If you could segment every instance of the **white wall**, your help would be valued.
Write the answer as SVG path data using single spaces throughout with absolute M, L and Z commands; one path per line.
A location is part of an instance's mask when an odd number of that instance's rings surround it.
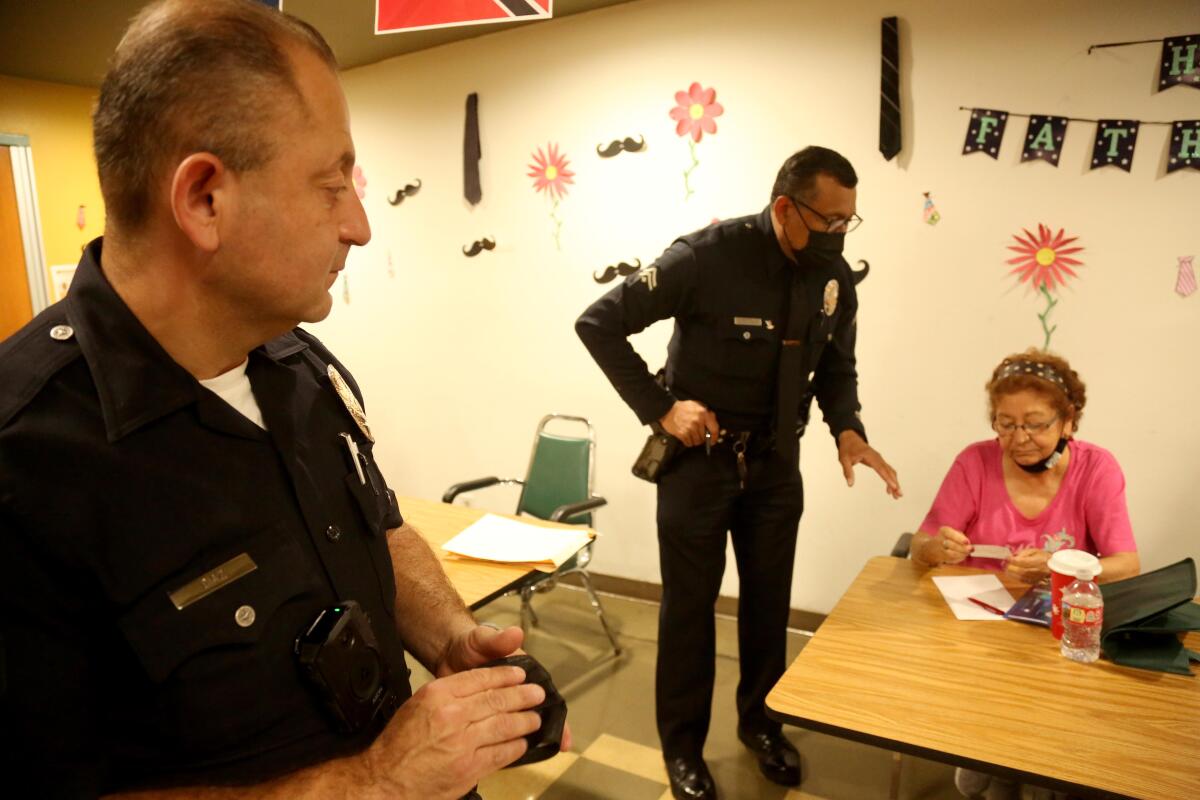
M 795 570 L 793 606 L 827 612 L 868 557 L 887 552 L 898 533 L 918 524 L 952 458 L 966 443 L 989 436 L 982 385 L 1001 356 L 1041 342 L 1037 300 L 1005 273 L 1011 234 L 1042 222 L 1080 236 L 1086 266 L 1056 308 L 1053 348 L 1068 356 L 1087 382 L 1090 396 L 1081 435 L 1114 451 L 1126 471 L 1131 512 L 1146 568 L 1200 553 L 1197 490 L 1200 293 L 1184 300 L 1173 293 L 1177 254 L 1199 254 L 1196 171 L 1163 175 L 1167 128 L 1143 126 L 1132 173 L 1087 170 L 1094 125 L 1072 123 L 1060 167 L 1018 161 L 1026 119 L 1011 118 L 1000 159 L 960 155 L 968 117 L 959 105 L 1070 116 L 1170 120 L 1200 118 L 1200 92 L 1181 87 L 1154 94 L 1159 47 L 1150 44 L 1086 54 L 1087 45 L 1200 31 L 1200 6 L 1192 2 L 937 3 L 902 0 L 839 4 L 761 0 L 642 0 L 489 36 L 349 71 L 344 75 L 375 238 L 350 258 L 350 305 L 335 285 L 335 312 L 315 330 L 351 368 L 364 389 L 382 464 L 398 493 L 434 498 L 451 482 L 485 474 L 520 475 L 535 422 L 548 410 L 587 415 L 599 429 L 598 491 L 611 501 L 601 515 L 595 571 L 657 581 L 653 487 L 629 475 L 645 433 L 573 336 L 572 321 L 602 290 L 590 273 L 618 260 L 652 260 L 674 237 L 719 217 L 757 212 L 765 205 L 777 166 L 793 151 L 812 142 L 834 147 L 854 161 L 860 175 L 859 212 L 867 222 L 847 240 L 848 259 L 868 258 L 873 273 L 860 288 L 859 359 L 864 416 L 871 440 L 900 472 L 905 497 L 893 502 L 871 473 L 846 488 L 824 425 L 813 426 L 801 447 L 807 500 Z M 877 153 L 880 16 L 899 15 L 907 81 L 905 151 L 890 164 Z M 695 80 L 716 88 L 726 113 L 699 145 L 694 197 L 682 200 L 687 148 L 667 116 L 675 92 Z M 562 251 L 553 248 L 548 204 L 525 175 L 533 148 L 558 141 L 578 176 L 562 206 Z M 462 198 L 462 134 L 465 96 L 479 92 L 484 202 L 472 211 Z M 650 141 L 647 152 L 603 161 L 594 153 L 597 143 L 640 133 Z M 634 340 L 652 366 L 663 362 L 670 323 L 661 323 Z M 384 196 L 416 177 L 425 182 L 420 194 L 393 209 Z M 458 248 L 485 235 L 498 239 L 498 249 L 467 260 Z M 922 191 L 931 191 L 944 219 L 934 228 L 921 222 Z M 515 498 L 502 492 L 482 504 L 507 511 Z M 737 594 L 732 568 L 722 591 Z

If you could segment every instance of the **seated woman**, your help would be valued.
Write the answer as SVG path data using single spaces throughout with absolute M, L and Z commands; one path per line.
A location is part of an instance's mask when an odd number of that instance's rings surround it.
M 1033 584 L 1047 576 L 1050 553 L 1067 548 L 1084 550 L 1100 557 L 1103 570 L 1096 581 L 1111 582 L 1138 574 L 1140 566 L 1126 504 L 1124 475 L 1112 454 L 1100 447 L 1072 438 L 1078 429 L 1086 399 L 1084 384 L 1064 358 L 1034 349 L 1003 359 L 987 385 L 991 422 L 997 438 L 972 444 L 958 455 L 909 548 L 913 560 L 924 565 L 957 564 L 1005 571 L 1025 583 Z M 1003 545 L 1013 554 L 1005 561 L 971 557 L 974 544 Z
M 960 564 L 1004 571 L 1030 585 L 1047 576 L 1049 555 L 1062 548 L 1082 549 L 1100 557 L 1103 570 L 1096 581 L 1115 581 L 1138 574 L 1140 566 L 1126 505 L 1124 475 L 1112 454 L 1096 445 L 1074 439 L 1086 400 L 1085 386 L 1064 358 L 1034 349 L 1003 359 L 986 386 L 995 439 L 973 443 L 958 455 L 910 546 L 912 560 L 925 565 Z M 1011 781 L 960 768 L 955 772 L 955 784 L 964 797 L 1015 800 L 1021 797 L 1021 787 Z M 974 545 L 1002 545 L 1013 554 L 1005 561 L 971 557 Z M 1043 790 L 1035 790 L 1035 797 L 1052 796 Z

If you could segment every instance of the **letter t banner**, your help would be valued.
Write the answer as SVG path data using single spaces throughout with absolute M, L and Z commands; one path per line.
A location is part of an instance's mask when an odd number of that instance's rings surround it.
M 1090 168 L 1095 169 L 1105 166 L 1115 166 L 1127 172 L 1131 171 L 1131 167 L 1138 134 L 1139 122 L 1134 120 L 1098 120 Z
M 1164 39 L 1159 79 L 1159 91 L 1178 85 L 1185 85 L 1200 90 L 1200 33 L 1184 36 Z
M 1185 168 L 1190 168 L 1200 170 L 1200 120 L 1186 120 L 1172 122 L 1170 147 L 1168 157 L 1167 169 L 1168 173 Z
M 985 152 L 994 159 L 998 159 L 998 154 L 1005 129 L 1008 114 L 1004 111 L 996 111 L 975 108 L 971 112 L 971 118 L 963 149 L 963 155 L 975 152 Z
M 1054 166 L 1058 165 L 1068 122 L 1068 118 L 1040 115 L 1031 115 L 1026 138 L 1020 161 L 1043 160 Z

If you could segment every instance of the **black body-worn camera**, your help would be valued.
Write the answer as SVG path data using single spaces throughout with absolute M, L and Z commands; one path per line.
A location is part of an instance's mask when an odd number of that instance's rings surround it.
M 295 642 L 294 651 L 301 671 L 343 732 L 356 733 L 375 723 L 383 726 L 399 705 L 397 697 L 391 686 L 388 667 L 380 652 L 367 615 L 355 601 L 345 601 L 339 605 L 323 609 L 308 627 L 302 631 Z
M 525 737 L 529 747 L 524 755 L 507 766 L 512 767 L 543 761 L 559 753 L 567 712 L 566 702 L 552 682 L 549 672 L 533 657 L 523 654 L 515 654 L 486 663 L 482 667 L 515 666 L 522 668 L 526 674 L 525 683 L 533 683 L 541 686 L 545 692 L 545 699 L 531 710 L 538 712 L 542 722 L 539 728 Z

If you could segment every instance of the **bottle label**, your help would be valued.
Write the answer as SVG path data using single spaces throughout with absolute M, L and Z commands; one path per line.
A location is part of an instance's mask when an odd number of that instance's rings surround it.
M 1103 622 L 1103 607 L 1096 608 L 1092 608 L 1073 606 L 1064 602 L 1063 607 L 1063 616 L 1064 620 L 1073 624 L 1080 625 L 1087 627 L 1100 627 Z

